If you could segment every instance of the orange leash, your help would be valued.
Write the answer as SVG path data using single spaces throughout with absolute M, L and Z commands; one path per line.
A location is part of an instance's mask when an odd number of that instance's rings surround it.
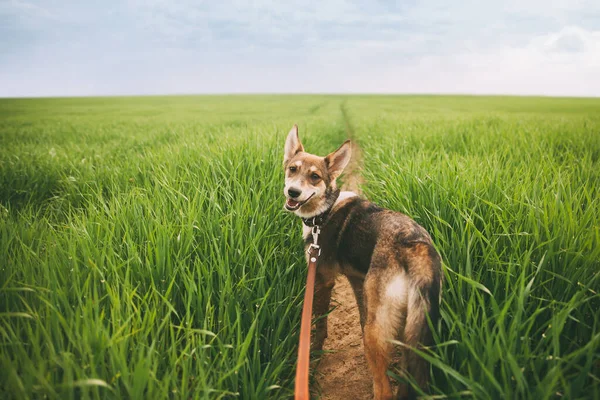
M 309 400 L 309 374 L 310 352 L 310 342 L 313 299 L 317 260 L 320 254 L 320 249 L 316 242 L 319 231 L 317 226 L 313 231 L 314 243 L 308 248 L 309 261 L 307 279 L 302 315 L 300 332 L 298 356 L 295 386 L 295 400 Z

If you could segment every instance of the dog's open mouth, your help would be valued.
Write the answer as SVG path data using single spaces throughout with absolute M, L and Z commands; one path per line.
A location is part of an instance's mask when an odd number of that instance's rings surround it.
M 285 204 L 285 208 L 289 211 L 294 211 L 298 209 L 303 205 L 309 201 L 315 194 L 315 192 L 312 193 L 307 199 L 301 202 L 288 198 Z

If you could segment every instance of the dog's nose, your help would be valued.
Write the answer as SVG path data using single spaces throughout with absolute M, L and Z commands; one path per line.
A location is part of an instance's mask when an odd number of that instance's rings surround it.
M 289 188 L 288 191 L 289 196 L 293 198 L 297 198 L 301 193 L 302 192 L 294 188 Z

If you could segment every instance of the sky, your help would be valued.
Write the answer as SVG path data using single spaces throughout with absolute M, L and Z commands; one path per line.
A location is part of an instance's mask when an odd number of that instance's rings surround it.
M 44 0 L 0 0 L 0 97 L 234 93 L 443 93 L 569 96 L 600 96 L 600 0 L 532 0 L 474 1 L 408 0 L 400 2 L 327 0 L 277 1 L 106 0 L 102 1 Z

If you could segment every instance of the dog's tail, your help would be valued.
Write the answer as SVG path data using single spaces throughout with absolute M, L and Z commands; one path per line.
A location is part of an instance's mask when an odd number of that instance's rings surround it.
M 430 243 L 418 243 L 414 251 L 425 255 L 421 257 L 416 257 L 411 260 L 409 268 L 414 288 L 409 294 L 406 323 L 404 333 L 404 340 L 407 345 L 423 351 L 425 347 L 432 346 L 434 342 L 433 330 L 437 325 L 440 315 L 440 298 L 442 286 L 442 277 L 441 258 Z M 406 364 L 408 371 L 416 381 L 422 390 L 427 391 L 430 373 L 429 363 L 413 351 L 408 351 Z M 408 398 L 416 398 L 416 393 L 411 391 Z

